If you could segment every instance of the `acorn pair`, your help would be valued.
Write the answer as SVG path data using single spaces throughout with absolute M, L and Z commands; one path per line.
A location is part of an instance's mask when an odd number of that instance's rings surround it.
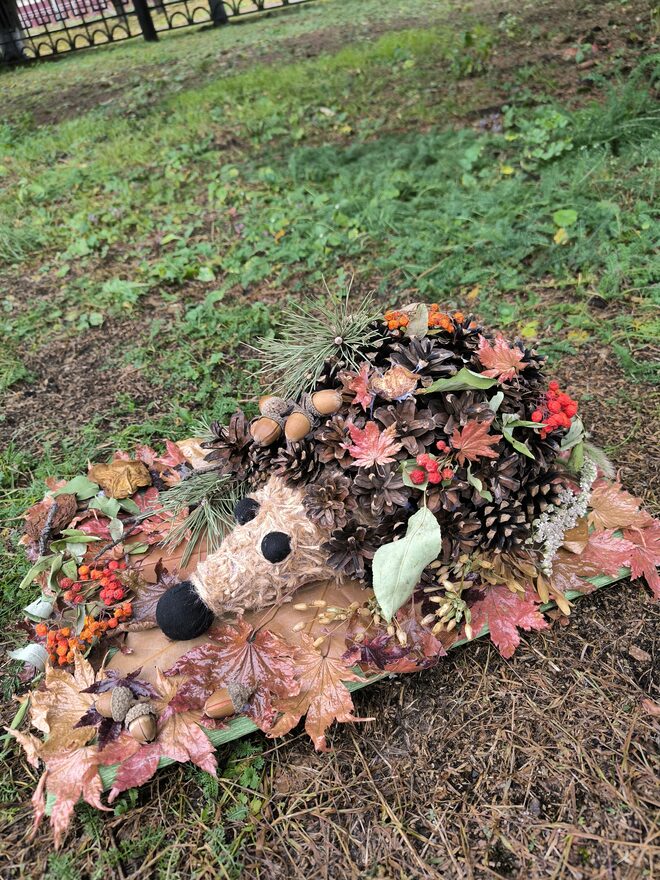
M 147 743 L 155 739 L 157 732 L 157 710 L 150 702 L 142 700 L 136 700 L 130 688 L 118 685 L 108 691 L 100 693 L 95 703 L 96 710 L 103 718 L 112 718 L 113 721 L 124 724 L 130 735 L 139 742 Z
M 295 442 L 303 439 L 312 429 L 320 418 L 331 415 L 338 411 L 343 403 L 340 391 L 329 389 L 303 396 L 300 404 L 274 396 L 263 396 L 259 402 L 259 408 L 262 415 L 251 423 L 250 430 L 251 436 L 258 445 L 267 446 L 277 441 L 284 432 L 287 442 Z

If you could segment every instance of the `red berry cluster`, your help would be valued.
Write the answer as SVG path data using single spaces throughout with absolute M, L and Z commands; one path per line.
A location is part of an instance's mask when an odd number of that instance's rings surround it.
M 410 472 L 409 476 L 412 482 L 416 485 L 421 485 L 427 482 L 432 485 L 438 484 L 445 480 L 451 480 L 454 476 L 454 470 L 448 466 L 441 467 L 441 462 L 432 456 L 426 453 L 422 453 L 416 457 L 416 462 L 419 467 Z M 436 445 L 440 452 L 449 452 L 449 448 L 444 441 L 439 441 Z
M 69 603 L 77 605 L 82 603 L 86 600 L 83 594 L 83 582 L 74 582 L 71 578 L 65 577 L 60 580 L 59 585 L 63 590 L 63 598 Z
M 110 606 L 123 599 L 125 595 L 125 590 L 122 583 L 119 579 L 118 572 L 126 568 L 126 563 L 112 560 L 107 563 L 103 569 L 98 569 L 92 573 L 92 578 L 97 571 L 96 579 L 99 580 L 101 587 L 99 596 L 106 606 Z
M 66 602 L 74 605 L 78 605 L 86 601 L 95 590 L 98 582 L 101 588 L 99 596 L 107 607 L 124 598 L 125 590 L 118 577 L 118 572 L 126 568 L 126 563 L 113 560 L 105 564 L 104 568 L 95 567 L 84 564 L 78 568 L 76 582 L 67 577 L 60 579 L 59 585 L 63 592 L 63 597 Z
M 559 384 L 555 379 L 549 383 L 547 394 L 543 402 L 531 415 L 531 421 L 544 424 L 540 432 L 541 439 L 558 429 L 568 429 L 571 425 L 571 421 L 578 411 L 578 403 L 567 394 L 560 391 Z

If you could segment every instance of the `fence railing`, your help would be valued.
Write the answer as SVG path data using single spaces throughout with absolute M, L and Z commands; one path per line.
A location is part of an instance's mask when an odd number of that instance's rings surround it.
M 52 56 L 76 50 L 124 40 L 139 36 L 148 41 L 156 41 L 160 32 L 202 24 L 222 26 L 232 17 L 251 15 L 282 7 L 300 5 L 311 0 L 0 0 L 0 63 L 8 64 Z

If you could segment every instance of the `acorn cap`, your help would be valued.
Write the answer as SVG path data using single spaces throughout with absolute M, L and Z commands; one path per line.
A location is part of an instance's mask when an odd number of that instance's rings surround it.
M 260 399 L 259 404 L 259 408 L 262 415 L 269 417 L 276 421 L 280 422 L 291 408 L 291 404 L 282 398 L 274 396 L 265 396 Z
M 139 702 L 131 707 L 126 714 L 124 721 L 127 726 L 133 721 L 138 718 L 146 715 L 157 716 L 157 711 L 151 703 L 145 702 Z
M 208 717 L 216 719 L 226 717 L 237 713 L 241 711 L 251 695 L 252 691 L 242 684 L 235 682 L 230 682 L 225 686 L 217 690 L 207 698 L 204 708 L 204 712 Z
M 116 722 L 123 722 L 135 701 L 132 693 L 129 688 L 122 686 L 115 686 L 111 692 L 111 698 L 110 707 L 112 719 Z

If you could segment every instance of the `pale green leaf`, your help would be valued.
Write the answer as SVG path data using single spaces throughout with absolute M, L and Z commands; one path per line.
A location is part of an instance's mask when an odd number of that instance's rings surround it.
M 12 659 L 22 661 L 22 662 L 33 666 L 40 671 L 44 670 L 48 658 L 48 654 L 46 650 L 41 644 L 35 643 L 29 643 L 21 648 L 14 650 L 8 652 L 8 656 Z
M 88 505 L 89 509 L 97 509 L 109 518 L 116 518 L 121 506 L 119 500 L 107 497 L 104 495 L 98 495 L 92 499 Z
M 437 557 L 441 549 L 441 531 L 437 519 L 425 506 L 410 518 L 405 536 L 397 541 L 381 546 L 376 552 L 373 559 L 373 589 L 384 617 L 387 621 L 391 620 L 396 611 L 408 601 L 418 583 L 424 568 Z
M 487 389 L 497 384 L 497 380 L 486 377 L 481 374 L 471 371 L 464 367 L 454 376 L 447 378 L 437 380 L 427 387 L 417 392 L 419 394 L 425 394 L 441 392 L 446 393 L 446 392 L 476 389 Z
M 75 494 L 78 500 L 86 500 L 96 495 L 99 491 L 99 485 L 91 481 L 85 475 L 78 475 L 68 482 L 62 487 L 53 493 L 53 497 L 63 494 Z
M 30 619 L 37 620 L 47 620 L 52 614 L 55 598 L 48 598 L 43 596 L 43 595 L 23 609 L 23 611 Z
M 555 223 L 558 227 L 566 227 L 574 224 L 578 218 L 578 213 L 572 209 L 562 209 L 554 212 L 552 216 Z
M 409 317 L 409 322 L 405 330 L 407 336 L 422 338 L 427 335 L 428 327 L 428 307 L 423 303 L 418 303 L 414 311 Z

